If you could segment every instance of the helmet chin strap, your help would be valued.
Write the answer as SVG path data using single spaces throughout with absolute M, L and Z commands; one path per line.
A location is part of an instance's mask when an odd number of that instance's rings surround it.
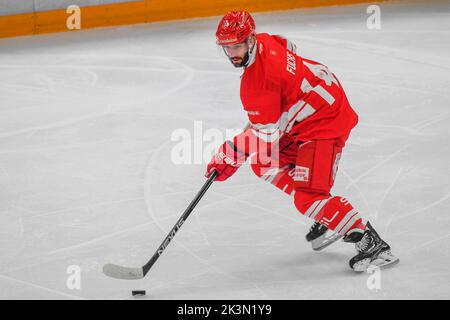
M 247 66 L 249 62 L 249 51 L 247 51 L 243 59 L 242 64 L 243 67 L 247 67 Z
M 248 65 L 250 61 L 250 56 L 253 52 L 254 48 L 255 50 L 256 43 L 256 42 L 254 43 L 252 48 L 251 49 L 249 45 L 249 49 L 245 55 L 244 60 L 243 58 L 243 62 L 242 64 L 245 69 Z

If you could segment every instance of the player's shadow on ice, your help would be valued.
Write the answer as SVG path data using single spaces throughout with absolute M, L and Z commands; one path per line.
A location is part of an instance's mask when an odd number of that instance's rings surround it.
M 318 281 L 332 284 L 339 283 L 347 278 L 355 278 L 355 273 L 348 267 L 348 261 L 351 256 L 347 253 L 328 250 L 320 252 L 308 251 L 292 254 L 283 254 L 274 256 L 268 255 L 244 266 L 240 264 L 225 267 L 221 265 L 215 266 L 223 272 L 218 273 L 208 269 L 191 277 L 187 277 L 182 280 L 165 284 L 153 290 L 151 295 L 147 295 L 146 299 L 178 299 L 201 298 L 213 299 L 240 298 L 268 298 L 272 287 L 283 286 L 284 283 L 292 285 L 310 284 Z
M 224 269 L 222 273 L 206 272 L 182 281 L 161 286 L 152 293 L 147 299 L 186 299 L 193 298 L 222 299 L 238 298 L 243 299 L 255 298 L 265 299 L 277 294 L 277 288 L 281 286 L 311 285 L 313 283 L 322 282 L 331 284 L 340 283 L 347 278 L 354 278 L 355 274 L 348 266 L 349 255 L 342 252 L 315 252 L 311 251 L 292 255 L 272 257 L 267 257 L 250 267 L 248 265 L 241 267 L 235 265 L 231 268 Z M 286 297 L 281 293 L 281 297 Z
M 302 278 L 308 279 L 316 275 L 322 278 L 331 278 L 348 275 L 349 276 L 354 276 L 354 272 L 349 267 L 348 262 L 351 257 L 347 253 L 341 252 L 326 251 L 318 252 L 310 251 L 284 257 L 282 257 L 271 263 L 273 268 L 278 268 L 280 271 L 296 275 L 299 279 Z

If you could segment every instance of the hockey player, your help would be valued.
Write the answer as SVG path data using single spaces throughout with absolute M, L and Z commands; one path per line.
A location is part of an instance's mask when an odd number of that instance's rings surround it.
M 369 222 L 364 223 L 358 211 L 343 197 L 330 194 L 343 148 L 351 130 L 358 123 L 358 116 L 350 105 L 341 84 L 336 77 L 326 66 L 298 55 L 294 44 L 281 36 L 255 32 L 255 22 L 247 11 L 228 12 L 221 20 L 216 31 L 216 40 L 235 67 L 242 67 L 240 97 L 251 126 L 231 141 L 225 141 L 209 164 L 205 175 L 209 177 L 215 169 L 218 173 L 216 181 L 224 181 L 235 173 L 239 166 L 251 158 L 251 167 L 257 176 L 269 182 L 294 198 L 294 203 L 299 212 L 315 221 L 306 237 L 312 244 L 313 249 L 319 250 L 341 238 L 346 242 L 354 243 L 358 253 L 349 261 L 350 268 L 358 272 L 366 271 L 370 266 L 386 267 L 400 261 L 391 252 L 390 246 L 383 241 Z

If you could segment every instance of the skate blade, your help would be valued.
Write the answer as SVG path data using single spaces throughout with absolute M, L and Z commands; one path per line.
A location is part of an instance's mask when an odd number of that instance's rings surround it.
M 315 251 L 319 251 L 322 250 L 342 238 L 342 235 L 335 233 L 328 237 L 327 237 L 324 235 L 318 238 L 311 241 L 311 245 L 313 250 Z
M 370 272 L 377 269 L 382 270 L 391 267 L 399 263 L 400 259 L 396 257 L 392 256 L 388 259 L 375 259 L 371 262 L 367 261 L 361 263 L 354 266 L 353 270 L 358 273 L 362 273 L 365 272 L 372 273 Z

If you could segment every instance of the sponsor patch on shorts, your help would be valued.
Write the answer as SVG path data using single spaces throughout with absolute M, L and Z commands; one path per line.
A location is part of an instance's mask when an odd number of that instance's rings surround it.
M 308 182 L 309 180 L 309 168 L 300 166 L 296 166 L 295 168 L 294 177 L 294 181 Z

